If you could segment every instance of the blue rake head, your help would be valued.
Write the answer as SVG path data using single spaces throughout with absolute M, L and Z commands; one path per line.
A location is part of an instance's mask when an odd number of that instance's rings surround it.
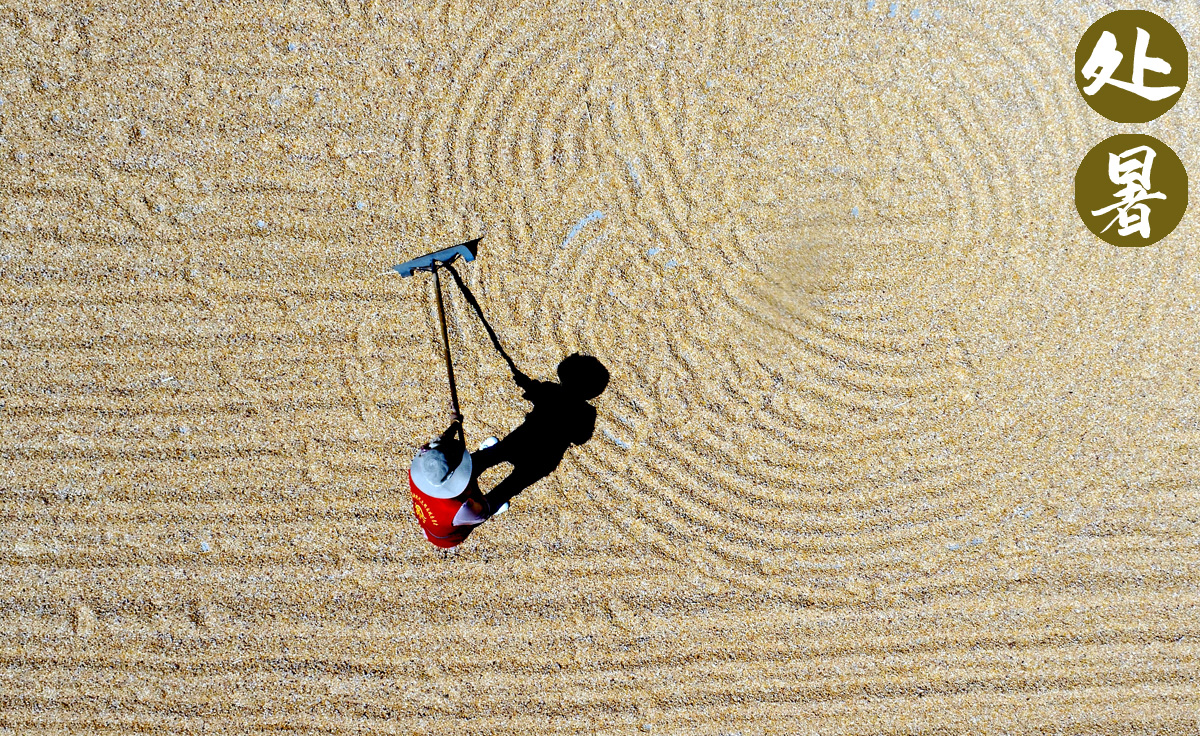
M 480 237 L 455 246 L 424 255 L 392 267 L 403 277 L 410 277 L 414 272 L 431 270 L 438 265 L 448 264 L 460 258 L 467 263 L 475 259 Z

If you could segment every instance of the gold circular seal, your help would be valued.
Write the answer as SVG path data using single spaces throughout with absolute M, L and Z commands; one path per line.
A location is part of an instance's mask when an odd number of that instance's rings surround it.
M 1075 179 L 1075 203 L 1082 220 L 1091 232 L 1112 245 L 1123 246 L 1149 246 L 1169 235 L 1180 222 L 1187 208 L 1188 196 L 1188 180 L 1183 164 L 1172 149 L 1152 136 L 1137 134 L 1119 134 L 1102 141 L 1087 154 L 1078 168 Z
M 1120 123 L 1143 123 L 1157 118 L 1168 110 L 1180 99 L 1188 77 L 1188 53 L 1182 38 L 1171 24 L 1154 13 L 1142 10 L 1119 10 L 1106 15 L 1091 25 L 1081 38 L 1075 54 L 1075 80 L 1083 98 L 1091 108 L 1110 120 Z

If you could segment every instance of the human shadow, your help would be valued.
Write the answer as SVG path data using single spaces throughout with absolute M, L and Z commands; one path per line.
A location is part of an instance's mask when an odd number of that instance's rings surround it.
M 600 360 L 592 356 L 575 353 L 562 360 L 557 368 L 558 382 L 536 380 L 523 373 L 504 350 L 471 291 L 452 267 L 447 267 L 463 294 L 484 325 L 494 345 L 511 369 L 514 381 L 523 391 L 523 398 L 533 404 L 524 421 L 496 444 L 471 454 L 475 478 L 491 467 L 505 463 L 512 464 L 512 472 L 485 495 L 491 508 L 496 509 L 539 480 L 548 476 L 556 469 L 571 446 L 582 445 L 591 439 L 595 431 L 596 409 L 588 402 L 604 392 L 611 375 Z

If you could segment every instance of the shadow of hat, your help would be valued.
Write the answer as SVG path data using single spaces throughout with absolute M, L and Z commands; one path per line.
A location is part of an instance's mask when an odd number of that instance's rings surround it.
M 557 372 L 562 386 L 574 394 L 585 400 L 594 398 L 600 395 L 608 385 L 610 374 L 606 367 L 595 357 L 578 353 L 574 353 L 561 361 L 557 368 Z

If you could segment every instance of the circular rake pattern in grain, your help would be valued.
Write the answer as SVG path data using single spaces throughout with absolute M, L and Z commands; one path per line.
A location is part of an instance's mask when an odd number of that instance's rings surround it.
M 704 277 L 720 284 L 716 304 L 689 304 L 703 317 L 672 333 L 665 350 L 640 362 L 621 401 L 636 421 L 614 413 L 614 429 L 629 446 L 624 462 L 612 467 L 594 461 L 601 453 L 585 454 L 590 474 L 614 518 L 635 537 L 713 577 L 813 603 L 862 602 L 864 585 L 812 582 L 812 571 L 823 564 L 844 578 L 867 581 L 895 565 L 898 556 L 916 569 L 921 558 L 946 554 L 936 539 L 978 534 L 979 518 L 967 522 L 960 509 L 974 503 L 992 523 L 1007 510 L 984 498 L 964 480 L 981 469 L 953 450 L 944 431 L 959 409 L 945 410 L 945 402 L 974 402 L 973 368 L 953 325 L 938 326 L 939 310 L 931 308 L 930 326 L 921 331 L 889 314 L 887 289 L 904 289 L 905 283 L 880 278 L 873 287 L 855 290 L 842 285 L 820 295 L 771 287 L 760 279 L 730 280 L 713 268 Z M 910 111 L 905 134 L 887 132 L 885 116 L 870 94 L 844 96 L 836 108 L 853 147 L 871 161 L 889 162 L 893 180 L 877 180 L 866 193 L 875 210 L 891 210 L 897 237 L 947 246 L 945 255 L 969 263 L 983 260 L 975 249 L 1020 236 L 1027 227 L 1052 240 L 1068 227 L 1060 218 L 1044 218 L 1037 172 L 1028 162 L 1067 158 L 1080 125 L 1065 105 L 1045 61 L 1051 51 L 1040 44 L 1018 59 L 991 33 L 974 42 L 1001 55 L 1003 72 L 1027 80 L 1018 99 L 989 94 L 989 71 L 952 66 L 932 89 L 890 88 L 891 104 Z M 945 226 L 932 234 L 908 226 L 904 213 L 918 205 L 926 221 L 944 219 Z M 734 234 L 722 243 L 726 254 L 747 262 L 760 254 Z M 714 319 L 737 328 L 713 338 Z M 794 580 L 795 585 L 778 586 L 780 576 Z
M 975 390 L 967 341 L 916 266 L 821 286 L 788 270 L 821 269 L 821 251 L 841 238 L 886 267 L 852 231 L 832 229 L 814 243 L 783 225 L 765 233 L 739 212 L 738 197 L 799 162 L 769 139 L 787 131 L 756 131 L 761 152 L 731 178 L 739 155 L 713 131 L 717 100 L 700 94 L 703 61 L 648 56 L 613 69 L 606 45 L 629 43 L 624 30 L 604 28 L 579 45 L 579 17 L 553 13 L 535 26 L 517 9 L 491 20 L 445 67 L 448 80 L 427 82 L 424 109 L 408 132 L 420 173 L 444 209 L 478 185 L 493 199 L 472 205 L 505 213 L 488 256 L 510 266 L 471 272 L 469 278 L 497 320 L 550 357 L 581 351 L 596 355 L 614 371 L 594 442 L 574 453 L 594 503 L 632 537 L 709 578 L 823 605 L 862 600 L 855 583 L 881 575 L 899 560 L 911 567 L 943 553 L 929 539 L 964 535 L 974 526 L 955 511 L 980 493 L 964 481 L 976 468 L 949 441 Z M 1018 57 L 991 33 L 964 33 L 964 42 L 1000 55 L 1001 64 L 906 70 L 926 75 L 918 83 L 884 65 L 851 78 L 830 77 L 826 134 L 878 170 L 850 172 L 851 186 L 899 243 L 942 247 L 942 256 L 970 265 L 984 247 L 1020 234 L 1020 224 L 1039 221 L 1038 183 L 1027 162 L 1061 156 L 1079 128 L 1060 102 L 1062 90 L 1031 80 L 1015 100 L 990 94 L 992 74 L 1050 79 L 1044 44 Z M 892 291 L 929 304 L 921 319 L 895 313 Z M 887 129 L 890 109 L 908 110 L 904 130 Z M 1051 237 L 1065 226 L 1052 220 L 1040 226 Z M 461 305 L 451 310 L 459 323 L 473 319 Z M 730 52 L 709 44 L 704 60 Z M 720 20 L 710 7 L 701 26 Z M 572 222 L 587 226 L 563 239 Z M 581 191 L 596 202 L 579 207 Z M 785 211 L 787 200 L 766 205 Z

